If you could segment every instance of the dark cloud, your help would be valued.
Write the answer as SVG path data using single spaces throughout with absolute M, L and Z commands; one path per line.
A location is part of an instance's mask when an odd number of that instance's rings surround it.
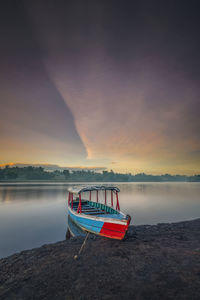
M 54 84 L 51 80 L 44 66 L 43 61 L 44 54 L 32 27 L 25 5 L 22 1 L 8 1 L 2 11 L 1 26 L 1 44 L 0 53 L 1 75 L 0 94 L 1 108 L 0 113 L 1 119 L 0 123 L 1 127 L 1 139 L 6 143 L 5 137 L 9 137 L 14 140 L 19 140 L 32 145 L 32 150 L 31 154 L 36 160 L 40 159 L 38 153 L 41 146 L 44 153 L 42 160 L 48 156 L 49 148 L 53 148 L 55 152 L 54 158 L 64 162 L 67 156 L 71 158 L 77 155 L 84 158 L 86 154 L 82 143 L 74 125 L 73 117 L 71 113 Z M 27 160 L 27 155 L 23 155 L 26 147 L 21 147 L 16 145 L 16 149 L 12 148 L 7 150 L 10 156 L 10 160 L 17 159 L 16 154 L 18 151 L 19 155 L 18 160 Z M 46 145 L 41 145 L 41 136 L 48 138 L 49 140 Z M 1 153 L 1 158 L 6 157 L 6 153 Z M 11 148 L 8 142 L 7 148 Z

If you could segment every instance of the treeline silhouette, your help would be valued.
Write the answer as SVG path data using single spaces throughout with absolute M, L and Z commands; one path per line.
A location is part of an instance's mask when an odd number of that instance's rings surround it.
M 44 168 L 40 167 L 34 167 L 30 166 L 26 167 L 11 167 L 7 166 L 4 168 L 0 168 L 0 181 L 15 181 L 38 180 L 63 181 L 76 182 L 93 182 L 97 181 L 106 182 L 152 182 L 179 181 L 200 182 L 200 175 L 189 176 L 183 175 L 172 175 L 168 174 L 160 175 L 149 175 L 142 173 L 134 175 L 129 173 L 127 174 L 115 173 L 111 170 L 112 171 L 103 171 L 102 173 L 98 173 L 93 171 L 86 171 L 82 170 L 76 171 L 71 171 L 67 170 L 59 171 L 57 170 L 52 172 L 44 170 Z

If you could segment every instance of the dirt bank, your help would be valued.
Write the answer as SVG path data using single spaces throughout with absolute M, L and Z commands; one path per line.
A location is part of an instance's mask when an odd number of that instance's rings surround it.
M 130 227 L 127 239 L 121 242 L 107 239 L 90 237 L 81 255 L 78 260 L 74 260 L 74 255 L 78 253 L 84 238 L 76 238 L 49 245 L 45 245 L 39 248 L 22 252 L 0 260 L 0 299 L 25 299 L 29 300 L 34 299 L 108 299 L 146 299 L 150 300 L 163 299 L 200 299 L 200 219 L 196 220 L 170 224 L 159 224 L 155 226 L 144 226 Z

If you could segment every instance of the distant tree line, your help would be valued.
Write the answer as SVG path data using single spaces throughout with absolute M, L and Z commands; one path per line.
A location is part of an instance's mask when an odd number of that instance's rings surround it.
M 0 168 L 0 181 L 15 181 L 38 180 L 66 181 L 73 182 L 93 182 L 97 181 L 104 182 L 162 182 L 169 181 L 196 182 L 200 182 L 200 175 L 189 176 L 183 175 L 172 175 L 168 174 L 160 175 L 149 175 L 142 173 L 134 175 L 130 173 L 127 174 L 115 173 L 111 170 L 112 171 L 103 171 L 102 173 L 98 173 L 93 171 L 83 171 L 85 170 L 77 171 L 72 171 L 67 170 L 59 171 L 57 170 L 52 172 L 44 170 L 44 168 L 40 167 L 34 167 L 30 166 L 26 167 L 11 167 L 7 166 L 4 168 Z

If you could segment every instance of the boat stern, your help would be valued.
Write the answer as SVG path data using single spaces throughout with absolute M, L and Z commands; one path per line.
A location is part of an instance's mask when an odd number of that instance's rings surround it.
M 122 221 L 119 225 L 119 223 L 115 223 L 107 222 L 105 221 L 103 225 L 99 234 L 99 235 L 104 236 L 109 238 L 122 240 L 124 238 L 129 226 L 131 219 L 132 218 L 128 215 L 127 214 L 126 219 L 122 220 L 123 222 L 122 224 Z

